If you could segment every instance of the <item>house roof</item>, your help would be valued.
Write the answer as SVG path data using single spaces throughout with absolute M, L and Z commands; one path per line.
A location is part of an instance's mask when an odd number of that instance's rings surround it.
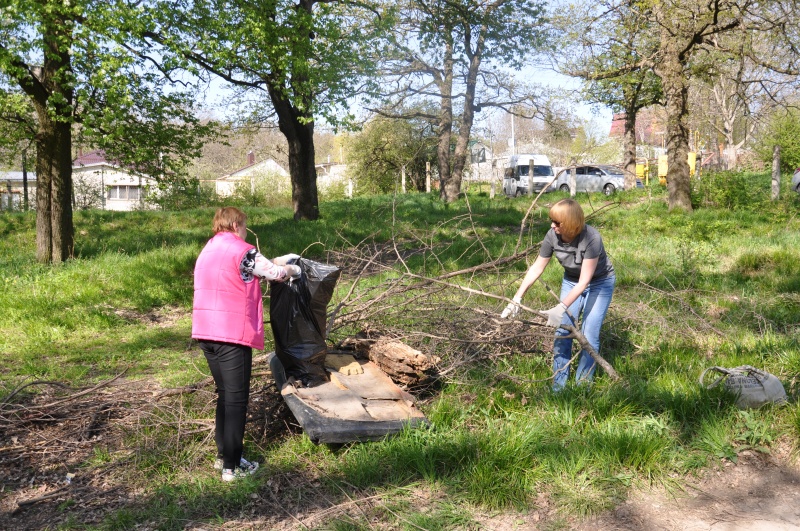
M 611 137 L 619 137 L 624 135 L 625 127 L 626 113 L 617 113 L 612 116 L 612 120 L 609 135 Z
M 249 164 L 229 174 L 222 177 L 221 179 L 234 178 L 248 176 L 255 172 L 265 171 L 266 172 L 275 172 L 283 176 L 288 176 L 289 174 L 284 168 L 273 159 L 270 158 L 265 160 L 251 164 Z
M 105 164 L 113 166 L 117 166 L 118 162 L 107 160 L 104 150 L 96 150 L 81 155 L 73 160 L 73 167 L 78 167 Z
M 0 170 L 0 181 L 5 182 L 16 182 L 23 183 L 23 173 L 20 171 L 4 171 Z M 36 180 L 36 173 L 28 170 L 27 174 L 27 178 L 28 182 L 32 182 Z

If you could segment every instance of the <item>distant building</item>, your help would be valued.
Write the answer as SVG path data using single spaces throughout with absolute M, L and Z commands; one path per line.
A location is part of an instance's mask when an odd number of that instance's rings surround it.
M 233 194 L 237 186 L 243 183 L 249 183 L 252 193 L 255 192 L 256 181 L 263 179 L 271 179 L 273 184 L 276 189 L 280 189 L 290 187 L 289 173 L 279 164 L 274 160 L 270 158 L 259 162 L 255 162 L 255 154 L 251 151 L 248 155 L 248 161 L 247 165 L 229 174 L 223 176 L 216 180 L 216 193 L 221 196 L 229 196 Z
M 624 137 L 625 127 L 626 113 L 617 113 L 612 116 L 611 126 L 609 134 L 609 137 Z
M 636 141 L 638 145 L 663 146 L 665 126 L 663 116 L 659 109 L 651 107 L 639 110 L 636 115 L 635 132 Z M 609 135 L 612 138 L 620 138 L 624 137 L 625 131 L 626 112 L 613 114 Z
M 156 180 L 132 169 L 123 167 L 116 161 L 107 160 L 104 150 L 96 150 L 78 156 L 73 162 L 72 176 L 74 193 L 74 200 L 76 208 L 97 208 L 106 210 L 127 211 L 145 207 L 145 199 L 148 188 L 156 184 Z
M 24 208 L 25 186 L 27 180 L 28 209 L 35 210 L 36 180 L 36 174 L 28 171 L 24 177 L 22 171 L 0 171 L 0 210 L 21 210 Z
M 347 165 L 340 162 L 327 162 L 315 165 L 318 186 L 323 187 L 323 188 L 332 184 L 343 181 L 346 177 Z
M 491 147 L 479 141 L 471 141 L 469 145 L 469 160 L 471 171 L 464 174 L 465 178 L 475 181 L 490 181 L 493 179 L 502 179 L 503 168 L 507 159 L 497 156 L 492 152 Z

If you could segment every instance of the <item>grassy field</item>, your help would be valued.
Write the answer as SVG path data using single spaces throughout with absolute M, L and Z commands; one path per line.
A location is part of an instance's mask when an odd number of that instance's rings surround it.
M 264 471 L 247 482 L 224 486 L 211 469 L 214 442 L 209 439 L 210 393 L 180 396 L 154 409 L 113 437 L 94 438 L 78 460 L 41 467 L 39 478 L 70 472 L 84 478 L 104 477 L 125 492 L 124 501 L 105 504 L 88 515 L 69 502 L 46 506 L 49 529 L 156 529 L 213 528 L 227 521 L 264 529 L 283 519 L 299 529 L 479 529 L 477 514 L 495 511 L 543 512 L 543 529 L 568 528 L 571 522 L 613 507 L 639 486 L 651 483 L 680 483 L 685 475 L 735 459 L 743 449 L 767 453 L 778 444 L 797 449 L 800 427 L 794 384 L 800 365 L 800 199 L 787 191 L 779 202 L 768 201 L 769 176 L 761 174 L 722 174 L 707 177 L 696 186 L 694 213 L 668 212 L 665 193 L 659 186 L 613 197 L 579 195 L 592 224 L 600 229 L 618 275 L 617 291 L 603 331 L 601 350 L 623 378 L 617 383 L 600 374 L 593 385 L 553 394 L 549 389 L 549 345 L 494 344 L 491 356 L 473 356 L 419 398 L 432 428 L 407 432 L 383 442 L 332 448 L 314 445 L 299 432 L 279 426 L 248 432 L 248 455 L 264 463 Z M 118 376 L 146 390 L 194 384 L 208 375 L 203 357 L 190 340 L 193 263 L 209 234 L 213 208 L 181 212 L 77 212 L 75 259 L 55 268 L 34 263 L 35 215 L 0 213 L 0 429 L 0 447 L 19 447 L 7 435 L 22 422 L 7 412 L 56 392 L 49 385 L 33 385 L 11 396 L 16 389 L 31 382 L 60 382 L 77 391 Z M 506 199 L 478 193 L 449 206 L 426 194 L 367 198 L 321 204 L 321 221 L 295 224 L 288 209 L 245 208 L 262 252 L 270 257 L 292 252 L 330 262 L 388 245 L 404 259 L 384 260 L 384 268 L 368 274 L 347 266 L 332 305 L 348 293 L 357 277 L 364 298 L 407 273 L 426 278 L 487 263 L 529 248 L 532 253 L 507 265 L 448 280 L 489 294 L 511 297 L 548 226 L 546 206 L 564 195 L 545 194 L 520 231 L 531 198 Z M 732 367 L 747 364 L 778 374 L 790 395 L 790 405 L 742 412 L 720 388 L 706 390 L 697 383 L 702 370 L 713 365 Z M 405 300 L 396 313 L 374 314 L 374 324 L 408 332 L 414 345 L 452 362 L 454 346 L 436 335 L 437 324 L 415 315 L 414 306 L 433 302 Z M 477 294 L 459 299 L 450 293 L 435 301 L 499 314 L 506 302 Z M 3 497 L 29 492 L 37 482 L 21 476 L 3 480 Z M 523 302 L 533 309 L 553 306 L 550 295 L 537 284 Z M 562 269 L 554 263 L 542 279 L 557 289 Z M 371 323 L 363 322 L 340 327 L 335 340 Z M 464 339 L 476 333 L 468 328 L 447 333 Z M 18 455 L 0 450 L 0 465 Z

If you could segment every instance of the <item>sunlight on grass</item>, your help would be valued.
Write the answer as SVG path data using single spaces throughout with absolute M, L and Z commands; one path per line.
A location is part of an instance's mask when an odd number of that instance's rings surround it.
M 617 273 L 617 289 L 601 338 L 601 351 L 624 378 L 616 384 L 600 373 L 591 386 L 571 387 L 554 396 L 549 389 L 551 339 L 535 349 L 475 361 L 453 373 L 420 403 L 432 425 L 384 441 L 335 447 L 315 446 L 304 434 L 263 440 L 248 432 L 248 450 L 263 463 L 263 473 L 235 486 L 222 485 L 210 465 L 213 455 L 213 393 L 205 391 L 166 401 L 125 429 L 124 448 L 97 447 L 83 466 L 88 470 L 115 467 L 142 495 L 137 504 L 106 513 L 99 529 L 183 529 L 189 522 L 216 527 L 257 504 L 258 496 L 278 496 L 284 501 L 304 496 L 302 489 L 313 483 L 321 507 L 361 498 L 376 500 L 363 511 L 339 511 L 318 529 L 345 530 L 374 529 L 374 519 L 394 529 L 480 529 L 475 511 L 529 511 L 543 495 L 557 508 L 553 527 L 612 508 L 640 484 L 665 484 L 705 466 L 737 461 L 743 449 L 766 454 L 781 440 L 796 449 L 800 440 L 800 414 L 790 382 L 800 370 L 800 251 L 799 200 L 792 195 L 775 204 L 756 196 L 744 204 L 737 196 L 699 187 L 692 199 L 703 206 L 690 214 L 668 211 L 663 190 L 656 187 L 643 193 L 619 194 L 612 205 L 589 219 L 600 230 Z M 209 374 L 202 353 L 190 342 L 193 264 L 208 237 L 214 208 L 180 212 L 76 212 L 76 259 L 51 268 L 34 261 L 35 217 L 31 214 L 0 214 L 0 345 L 5 361 L 0 378 L 0 401 L 22 383 L 37 379 L 66 381 L 76 389 L 122 374 L 145 389 L 175 387 L 197 382 Z M 520 237 L 519 226 L 531 198 L 489 200 L 486 194 L 444 205 L 433 193 L 375 197 L 322 203 L 320 221 L 294 223 L 289 209 L 248 208 L 249 224 L 267 257 L 294 252 L 321 261 L 359 244 L 381 245 L 395 238 L 386 268 L 358 279 L 358 288 L 369 295 L 409 268 L 416 275 L 432 276 L 478 265 L 538 244 L 548 228 L 545 196 Z M 697 379 L 711 365 L 731 367 L 746 364 L 766 368 L 787 383 L 790 405 L 739 413 L 723 389 L 702 389 Z M 512 296 L 535 251 L 526 259 L 472 276 L 469 281 L 499 295 Z M 547 308 L 552 298 L 537 284 L 526 297 L 526 306 Z M 353 267 L 341 278 L 333 302 L 346 295 L 355 281 Z M 296 475 L 308 482 L 277 488 L 270 478 Z M 562 272 L 550 266 L 542 280 L 557 290 Z M 485 312 L 503 305 L 477 296 L 470 304 Z M 366 321 L 336 331 L 332 340 L 356 333 Z M 400 311 L 389 318 L 398 329 L 413 321 Z M 579 196 L 588 212 L 601 204 Z M 404 254 L 404 264 L 395 259 L 394 247 Z M 420 343 L 436 347 L 432 338 Z M 82 527 L 66 522 L 63 529 Z

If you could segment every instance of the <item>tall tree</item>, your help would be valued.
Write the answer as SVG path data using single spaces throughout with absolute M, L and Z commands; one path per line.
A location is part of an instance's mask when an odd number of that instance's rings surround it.
M 690 192 L 690 175 L 688 163 L 689 141 L 689 129 L 686 124 L 689 111 L 689 82 L 692 76 L 691 70 L 697 53 L 704 48 L 713 46 L 715 37 L 742 28 L 753 0 L 722 0 L 714 2 L 700 2 L 696 0 L 681 0 L 669 5 L 657 3 L 653 6 L 651 17 L 659 36 L 659 47 L 652 68 L 661 79 L 664 92 L 667 115 L 666 134 L 668 165 L 667 177 L 670 209 L 692 210 Z
M 144 36 L 173 50 L 195 65 L 233 85 L 248 102 L 249 119 L 255 121 L 271 120 L 276 115 L 279 128 L 287 140 L 295 219 L 317 220 L 319 213 L 316 180 L 314 138 L 315 118 L 322 116 L 332 125 L 342 125 L 342 110 L 347 108 L 350 98 L 360 92 L 364 84 L 373 79 L 371 64 L 363 50 L 383 30 L 391 19 L 369 3 L 328 0 L 185 0 L 177 11 L 173 1 L 160 2 L 159 29 Z M 265 106 L 259 99 L 268 96 L 269 104 Z
M 173 87 L 164 96 L 164 84 L 169 85 L 169 72 L 161 65 L 161 71 L 151 69 L 135 52 L 127 30 L 131 24 L 140 24 L 141 9 L 122 0 L 8 0 L 3 4 L 0 28 L 0 88 L 1 108 L 8 108 L 9 98 L 26 97 L 34 111 L 37 185 L 36 253 L 38 261 L 58 263 L 68 258 L 74 249 L 74 230 L 72 216 L 72 156 L 73 134 L 78 124 L 83 139 L 130 163 L 148 162 L 162 170 L 170 166 L 171 154 L 179 154 L 176 160 L 183 160 L 196 146 L 194 134 L 208 132 L 204 127 L 195 128 L 196 120 L 191 112 L 190 97 Z
M 656 50 L 657 42 L 653 37 L 650 26 L 641 15 L 642 5 L 623 3 L 605 12 L 606 5 L 600 5 L 594 2 L 588 2 L 559 7 L 552 16 L 552 22 L 558 34 L 564 36 L 559 47 L 554 52 L 553 59 L 559 71 L 573 77 L 583 80 L 583 95 L 589 102 L 606 105 L 614 112 L 624 114 L 624 143 L 623 165 L 625 169 L 625 189 L 634 188 L 636 179 L 636 120 L 638 112 L 642 109 L 661 102 L 663 95 L 660 81 L 651 68 L 644 65 Z
M 620 19 L 625 25 L 656 36 L 655 46 L 648 40 L 642 41 L 647 45 L 643 50 L 636 44 L 639 59 L 623 65 L 617 70 L 610 69 L 603 77 L 612 78 L 641 69 L 652 69 L 661 81 L 666 111 L 666 141 L 668 161 L 669 208 L 691 211 L 689 166 L 687 160 L 689 148 L 689 130 L 687 123 L 689 112 L 689 82 L 696 73 L 698 52 L 714 48 L 716 37 L 738 30 L 740 39 L 748 39 L 748 33 L 763 27 L 749 11 L 757 4 L 752 0 L 720 0 L 713 2 L 702 2 L 698 0 L 679 0 L 669 3 L 618 0 L 610 3 L 597 4 L 597 9 L 591 11 L 593 17 L 608 20 Z
M 527 99 L 527 95 L 519 95 L 518 88 L 508 76 L 501 73 L 504 69 L 519 69 L 525 59 L 544 45 L 543 4 L 529 0 L 495 0 L 488 2 L 477 0 L 409 0 L 399 6 L 401 20 L 393 34 L 393 53 L 384 57 L 384 95 L 389 104 L 381 110 L 391 117 L 396 109 L 422 101 L 437 101 L 437 113 L 418 113 L 436 126 L 438 137 L 437 156 L 441 198 L 447 202 L 457 200 L 467 159 L 469 140 L 476 113 L 484 108 L 495 107 L 508 108 Z

